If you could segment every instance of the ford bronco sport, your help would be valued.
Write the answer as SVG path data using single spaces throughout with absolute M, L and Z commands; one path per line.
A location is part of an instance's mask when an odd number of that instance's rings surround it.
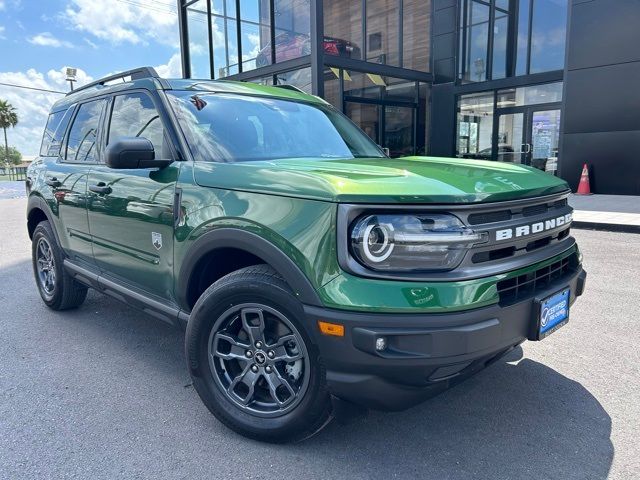
M 572 217 L 566 182 L 527 166 L 478 160 L 422 157 L 390 158 L 348 119 L 324 101 L 295 89 L 220 81 L 161 79 L 151 68 L 140 68 L 79 88 L 52 106 L 39 157 L 28 169 L 28 231 L 31 239 L 35 280 L 44 304 L 57 311 L 80 306 L 90 287 L 139 308 L 161 320 L 186 329 L 186 357 L 194 387 L 210 411 L 227 426 L 247 436 L 268 441 L 294 441 L 310 436 L 328 422 L 338 400 L 389 411 L 407 408 L 477 372 L 526 340 L 541 340 L 567 322 L 570 306 L 583 291 L 586 277 L 577 246 L 569 231 Z

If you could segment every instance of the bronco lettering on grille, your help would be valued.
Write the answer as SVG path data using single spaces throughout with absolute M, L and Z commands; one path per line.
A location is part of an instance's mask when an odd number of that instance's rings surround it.
M 495 233 L 496 237 L 496 241 L 502 241 L 526 236 L 539 233 L 559 227 L 570 224 L 572 220 L 572 214 L 571 213 L 551 219 L 526 225 L 498 230 Z

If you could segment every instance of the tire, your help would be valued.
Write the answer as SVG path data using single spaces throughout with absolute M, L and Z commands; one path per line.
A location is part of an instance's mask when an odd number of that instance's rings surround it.
M 63 265 L 64 255 L 57 242 L 49 221 L 41 221 L 35 229 L 32 238 L 32 261 L 35 280 L 41 297 L 45 304 L 50 308 L 57 311 L 75 308 L 83 303 L 87 294 L 87 287 L 78 282 L 66 272 Z
M 229 428 L 249 438 L 272 443 L 280 443 L 300 441 L 317 433 L 331 420 L 331 403 L 326 384 L 326 373 L 317 349 L 310 340 L 302 324 L 304 317 L 302 306 L 292 293 L 285 281 L 268 265 L 255 265 L 233 272 L 218 280 L 205 291 L 194 306 L 186 331 L 186 355 L 194 387 L 204 403 L 214 416 Z

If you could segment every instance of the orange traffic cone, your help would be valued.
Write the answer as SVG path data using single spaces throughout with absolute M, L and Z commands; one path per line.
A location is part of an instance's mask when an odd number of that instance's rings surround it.
M 586 162 L 583 167 L 578 187 L 576 194 L 579 195 L 591 195 L 589 179 L 589 174 Z

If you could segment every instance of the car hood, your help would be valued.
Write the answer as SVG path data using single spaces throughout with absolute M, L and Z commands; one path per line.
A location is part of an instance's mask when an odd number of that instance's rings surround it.
M 467 159 L 432 157 L 405 157 L 401 158 L 367 158 L 345 159 L 304 158 L 227 163 L 196 162 L 194 172 L 196 183 L 203 186 L 348 203 L 468 203 L 501 201 L 557 193 L 568 190 L 568 186 L 563 180 L 533 168 L 517 164 Z

